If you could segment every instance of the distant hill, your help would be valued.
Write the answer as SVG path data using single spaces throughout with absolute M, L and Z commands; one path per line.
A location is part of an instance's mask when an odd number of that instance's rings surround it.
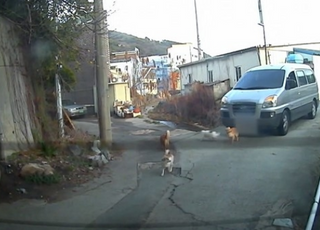
M 146 37 L 147 38 L 141 38 L 131 35 L 128 34 L 115 31 L 110 31 L 109 33 L 109 37 L 110 51 L 113 52 L 117 52 L 134 50 L 136 46 L 138 48 L 140 52 L 140 56 L 141 56 L 163 55 L 167 54 L 167 48 L 171 47 L 171 45 L 176 44 L 182 44 L 180 43 L 167 40 L 159 41 L 152 40 Z

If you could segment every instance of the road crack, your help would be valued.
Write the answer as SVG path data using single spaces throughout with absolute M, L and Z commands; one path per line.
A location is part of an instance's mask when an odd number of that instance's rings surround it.
M 178 187 L 183 185 L 186 183 L 183 183 L 178 185 L 174 184 L 170 185 L 172 186 L 171 190 L 170 195 L 168 198 L 168 199 L 171 203 L 174 206 L 185 215 L 189 215 L 197 224 L 196 225 L 202 224 L 201 225 L 201 226 L 205 226 L 210 224 L 202 220 L 193 213 L 185 210 L 177 203 L 175 201 L 173 197 L 174 197 L 176 190 Z M 192 163 L 192 167 L 188 170 L 185 176 L 181 175 L 177 177 L 183 178 L 188 180 L 188 184 L 189 183 L 194 179 L 191 177 L 190 178 L 191 171 L 194 169 L 195 165 L 196 164 Z
M 183 214 L 188 215 L 192 218 L 192 220 L 196 221 L 197 223 L 201 223 L 202 227 L 203 226 L 209 225 L 209 223 L 206 223 L 208 222 L 202 220 L 193 213 L 191 212 L 189 212 L 183 209 L 179 204 L 175 202 L 174 198 L 173 198 L 176 191 L 176 189 L 181 185 L 172 185 L 172 189 L 170 193 L 169 200 L 172 204 L 173 205 L 183 213 Z

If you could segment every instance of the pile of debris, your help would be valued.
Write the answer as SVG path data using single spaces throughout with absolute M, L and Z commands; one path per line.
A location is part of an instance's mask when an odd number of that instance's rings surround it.
M 141 116 L 141 111 L 139 107 L 132 105 L 132 102 L 130 101 L 115 101 L 113 105 L 114 109 L 114 113 L 119 117 L 124 118 L 132 118 L 136 117 Z

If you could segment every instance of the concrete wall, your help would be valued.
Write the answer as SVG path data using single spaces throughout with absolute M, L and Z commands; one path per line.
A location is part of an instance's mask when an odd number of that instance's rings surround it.
M 0 112 L 0 131 L 3 135 L 4 149 L 4 154 L 7 156 L 14 152 L 26 147 L 26 145 L 34 143 L 32 132 L 34 125 L 33 119 L 34 115 L 33 99 L 32 92 L 27 75 L 21 49 L 19 47 L 19 39 L 12 24 L 8 21 L 1 17 L 0 18 Z
M 189 82 L 189 73 L 191 76 L 193 81 L 201 81 L 206 82 L 208 81 L 207 72 L 207 66 L 206 62 L 202 62 L 196 64 L 187 66 L 182 68 L 180 68 L 180 74 L 181 88 L 184 89 L 186 84 L 191 83 L 193 82 Z M 215 77 L 215 74 L 214 75 Z
M 203 86 L 209 87 L 207 88 L 213 91 L 214 98 L 217 100 L 220 100 L 230 89 L 230 80 L 228 79 L 229 80 L 220 81 L 210 84 L 206 84 Z M 185 89 L 182 95 L 190 94 L 196 85 L 197 84 L 189 84 L 187 85 L 186 85 Z
M 130 89 L 127 83 L 117 83 L 113 84 L 109 84 L 109 92 L 110 106 L 110 110 L 113 111 L 113 104 L 116 100 L 121 101 L 129 101 L 131 100 L 130 93 Z
M 213 85 L 213 88 L 214 98 L 217 100 L 223 99 L 222 98 L 230 89 L 230 82 L 229 80 L 225 80 L 227 81 L 217 82 L 217 83 Z

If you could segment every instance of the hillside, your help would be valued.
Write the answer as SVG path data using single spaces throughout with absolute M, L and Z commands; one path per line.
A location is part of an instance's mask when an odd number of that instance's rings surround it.
M 115 31 L 110 31 L 109 33 L 109 37 L 110 51 L 113 52 L 117 52 L 133 50 L 134 50 L 136 46 L 140 51 L 140 56 L 142 56 L 163 55 L 167 53 L 167 48 L 171 47 L 172 44 L 179 44 L 181 43 L 166 40 L 160 41 L 155 41 L 148 38 L 141 38 L 131 35 L 128 34 Z

